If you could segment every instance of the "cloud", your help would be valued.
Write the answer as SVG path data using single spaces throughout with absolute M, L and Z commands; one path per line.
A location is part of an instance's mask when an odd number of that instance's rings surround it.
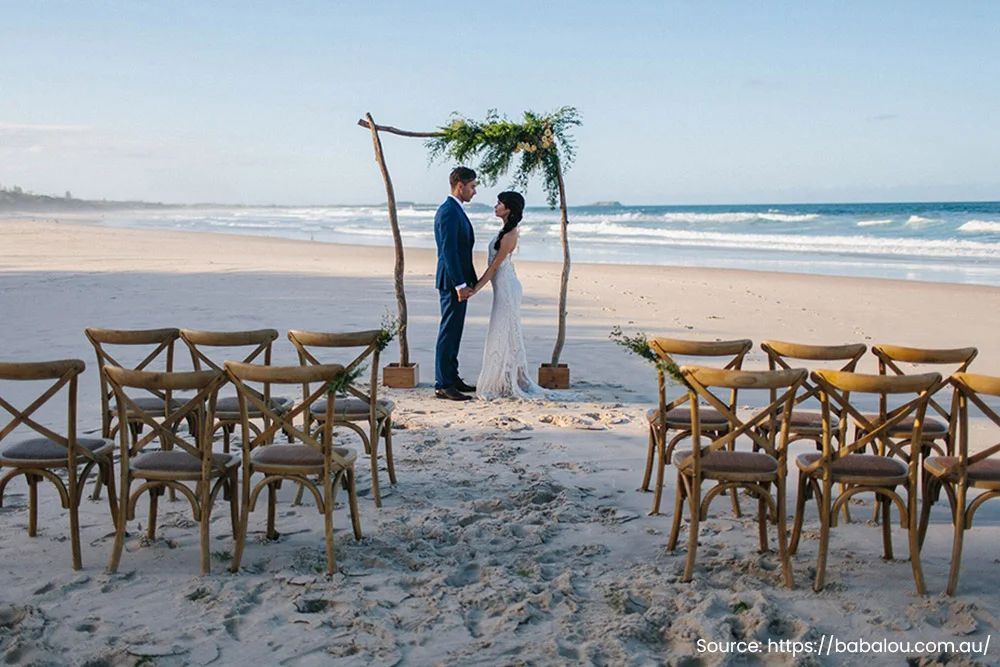
M 29 133 L 46 134 L 77 133 L 91 131 L 91 126 L 66 124 L 37 124 L 4 122 L 0 121 L 0 134 L 16 133 L 21 134 Z
M 868 116 L 867 119 L 868 121 L 879 122 L 892 121 L 898 119 L 900 115 L 893 113 L 885 113 Z

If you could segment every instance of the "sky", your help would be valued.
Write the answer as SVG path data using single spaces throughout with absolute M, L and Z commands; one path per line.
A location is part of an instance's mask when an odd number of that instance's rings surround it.
M 425 132 L 447 123 L 452 113 L 481 119 L 491 107 L 515 119 L 525 110 L 544 112 L 569 104 L 578 108 L 584 124 L 574 132 L 579 156 L 565 179 L 571 205 L 613 199 L 628 204 L 688 204 L 975 200 L 1000 200 L 1000 2 L 716 2 L 512 0 L 502 3 L 420 2 L 184 2 L 0 0 L 0 185 L 81 198 L 256 204 L 347 204 L 385 201 L 369 134 L 355 123 L 367 111 L 384 124 Z M 383 140 L 398 199 L 434 203 L 446 193 L 449 162 L 430 163 L 422 140 L 385 136 Z M 540 181 L 527 191 L 528 204 L 544 203 Z

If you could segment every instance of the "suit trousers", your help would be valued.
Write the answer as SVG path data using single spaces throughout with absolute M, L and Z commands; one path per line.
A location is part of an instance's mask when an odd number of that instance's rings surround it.
M 435 373 L 435 389 L 441 389 L 453 386 L 459 380 L 458 369 L 458 354 L 464 327 L 467 305 L 467 301 L 459 301 L 456 289 L 439 290 L 441 317 L 436 346 Z

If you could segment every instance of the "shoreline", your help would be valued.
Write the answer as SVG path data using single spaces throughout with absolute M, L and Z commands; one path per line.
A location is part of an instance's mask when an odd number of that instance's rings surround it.
M 293 239 L 287 237 L 204 230 L 182 230 L 155 228 L 145 229 L 136 227 L 114 226 L 103 223 L 72 220 L 61 220 L 57 218 L 35 219 L 30 216 L 6 217 L 0 214 L 0 229 L 5 225 L 57 225 L 61 228 L 96 228 L 125 233 L 150 234 L 162 234 L 177 238 L 186 237 L 191 234 L 222 239 L 239 239 L 246 242 L 292 244 L 315 248 L 316 244 L 339 251 L 362 251 L 361 254 L 386 254 L 392 262 L 394 250 L 392 244 L 379 245 Z M 982 283 L 963 283 L 916 279 L 902 279 L 889 277 L 840 275 L 723 267 L 586 261 L 572 259 L 574 247 L 570 244 L 571 270 L 578 267 L 606 267 L 614 270 L 679 272 L 716 272 L 735 275 L 747 274 L 795 279 L 870 282 L 875 281 L 888 284 L 934 286 L 967 289 L 982 289 L 1000 293 L 1000 287 Z M 412 259 L 421 264 L 436 261 L 436 252 L 431 248 L 407 247 L 403 244 L 406 261 L 406 274 L 410 275 Z M 518 265 L 534 265 L 546 268 L 557 267 L 561 269 L 562 263 L 557 261 L 515 258 Z M 475 254 L 476 266 L 485 266 L 486 250 L 476 249 Z

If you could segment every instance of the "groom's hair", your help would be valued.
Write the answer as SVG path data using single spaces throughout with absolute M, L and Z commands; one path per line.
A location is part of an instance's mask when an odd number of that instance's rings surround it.
M 477 178 L 476 172 L 472 169 L 464 166 L 460 166 L 453 169 L 450 174 L 449 179 L 450 186 L 453 187 L 460 183 L 467 183 Z

